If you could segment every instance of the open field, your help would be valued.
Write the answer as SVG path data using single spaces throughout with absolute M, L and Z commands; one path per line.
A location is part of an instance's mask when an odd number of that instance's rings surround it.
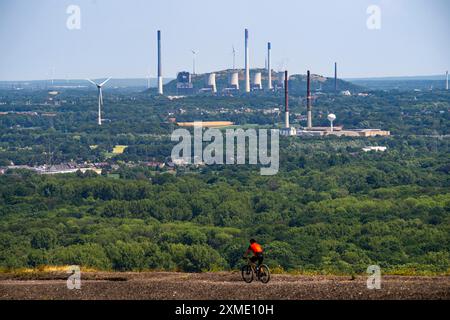
M 0 299 L 20 299 L 69 300 L 124 299 L 203 300 L 247 300 L 260 299 L 283 300 L 358 299 L 450 299 L 450 277 L 415 277 L 383 276 L 381 290 L 369 290 L 366 286 L 366 277 L 358 277 L 353 281 L 349 277 L 327 276 L 309 276 L 273 275 L 271 282 L 266 285 L 256 282 L 249 284 L 243 283 L 238 272 L 228 273 L 210 273 L 198 274 L 147 272 L 143 273 L 115 273 L 97 272 L 95 273 L 83 273 L 81 279 L 81 290 L 68 290 L 66 286 L 67 275 L 62 273 L 22 274 L 21 275 L 5 274 L 0 274 Z

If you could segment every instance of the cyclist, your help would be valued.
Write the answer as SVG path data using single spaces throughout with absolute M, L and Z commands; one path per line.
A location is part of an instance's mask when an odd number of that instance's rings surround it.
M 251 239 L 250 241 L 250 245 L 247 250 L 244 256 L 246 259 L 248 255 L 251 251 L 253 253 L 253 257 L 249 258 L 252 263 L 257 263 L 256 271 L 259 272 L 259 268 L 262 263 L 264 259 L 263 253 L 263 249 L 261 245 L 257 243 L 255 239 Z

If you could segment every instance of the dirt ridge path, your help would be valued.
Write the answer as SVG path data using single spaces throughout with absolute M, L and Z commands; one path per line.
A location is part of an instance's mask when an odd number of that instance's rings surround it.
M 441 299 L 450 300 L 450 276 L 429 277 L 382 276 L 381 290 L 368 290 L 366 284 L 367 278 L 360 276 L 353 280 L 349 277 L 329 276 L 279 275 L 273 275 L 269 284 L 263 284 L 255 281 L 249 285 L 243 282 L 238 272 L 232 272 L 193 274 L 162 272 L 120 273 L 97 272 L 99 273 L 81 273 L 81 290 L 68 290 L 66 284 L 67 274 L 62 273 L 19 276 L 4 274 L 0 275 L 0 300 L 108 300 L 112 299 L 125 300 L 298 300 L 345 299 Z

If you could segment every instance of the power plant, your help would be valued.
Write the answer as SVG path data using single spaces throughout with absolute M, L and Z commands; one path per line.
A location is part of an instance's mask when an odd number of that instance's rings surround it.
M 245 29 L 245 65 L 244 69 L 236 69 L 235 62 L 235 54 L 236 52 L 233 46 L 233 69 L 223 72 L 215 72 L 205 75 L 205 83 L 203 87 L 199 92 L 217 94 L 218 90 L 217 79 L 219 79 L 219 83 L 224 94 L 234 94 L 240 92 L 240 81 L 244 80 L 244 86 L 243 91 L 249 93 L 252 91 L 260 91 L 265 90 L 279 92 L 284 88 L 285 106 L 284 124 L 280 131 L 281 136 L 325 136 L 329 135 L 342 136 L 364 137 L 375 136 L 388 136 L 391 132 L 378 129 L 361 129 L 343 130 L 343 126 L 333 126 L 337 116 L 331 113 L 327 117 L 331 124 L 330 127 L 313 127 L 313 123 L 312 102 L 313 98 L 311 90 L 311 73 L 308 69 L 306 79 L 306 127 L 300 127 L 296 128 L 290 125 L 289 96 L 289 78 L 288 71 L 276 73 L 275 81 L 272 76 L 271 57 L 271 43 L 267 42 L 267 55 L 265 69 L 255 69 L 252 73 L 252 80 L 250 76 L 249 33 L 248 29 Z M 177 94 L 182 95 L 194 94 L 195 91 L 190 72 L 183 71 L 177 74 Z M 158 94 L 163 95 L 162 57 L 161 50 L 161 31 L 158 29 L 157 34 L 158 58 Z M 338 89 L 337 61 L 334 64 L 334 92 L 337 93 Z M 100 88 L 99 97 L 99 114 L 103 103 Z M 448 72 L 446 72 L 446 88 L 448 91 Z M 263 72 L 267 71 L 267 78 L 263 78 Z M 99 124 L 101 124 L 101 116 L 99 115 Z M 268 81 L 263 86 L 263 80 Z M 229 78 L 227 79 L 224 81 L 224 76 Z M 196 52 L 192 51 L 195 57 Z M 224 82 L 227 83 L 224 89 Z
M 158 94 L 163 95 L 163 81 L 162 74 L 161 47 L 161 32 L 159 29 L 157 32 L 157 36 L 158 64 Z

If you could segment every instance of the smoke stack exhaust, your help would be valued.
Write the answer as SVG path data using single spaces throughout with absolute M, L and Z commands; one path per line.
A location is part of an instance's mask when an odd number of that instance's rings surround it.
M 290 122 L 289 117 L 290 119 L 289 108 L 289 96 L 288 81 L 289 77 L 288 76 L 288 71 L 285 71 L 285 128 L 288 129 L 290 128 Z
M 250 76 L 249 57 L 248 37 L 248 29 L 245 29 L 245 92 L 249 93 L 251 89 L 250 86 Z
M 307 128 L 310 129 L 312 128 L 312 115 L 311 96 L 310 77 L 310 72 L 308 69 L 307 74 Z
M 337 92 L 337 64 L 335 61 L 335 67 L 334 82 L 334 90 L 336 94 Z
M 267 88 L 268 90 L 272 90 L 273 86 L 272 85 L 272 77 L 271 60 L 271 44 L 269 41 L 267 49 L 268 50 L 267 55 L 267 62 L 268 80 L 268 84 Z
M 161 32 L 159 29 L 157 32 L 157 37 L 158 55 L 158 94 L 163 95 L 163 85 L 162 70 L 161 51 Z

